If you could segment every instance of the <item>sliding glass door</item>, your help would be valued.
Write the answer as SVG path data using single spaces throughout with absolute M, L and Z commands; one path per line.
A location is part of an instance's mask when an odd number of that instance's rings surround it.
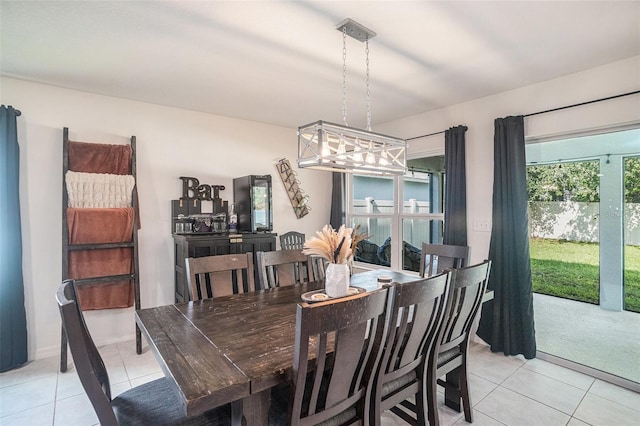
M 640 383 L 640 370 L 637 357 L 640 350 L 640 159 L 640 129 L 530 144 L 527 148 L 531 259 L 537 346 L 539 351 L 598 371 L 623 383 Z

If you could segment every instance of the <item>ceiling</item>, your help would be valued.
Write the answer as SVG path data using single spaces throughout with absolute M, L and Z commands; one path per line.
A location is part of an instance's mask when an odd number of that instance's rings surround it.
M 378 33 L 370 42 L 372 125 L 459 103 L 568 74 L 640 54 L 640 1 L 533 1 L 511 2 L 485 1 L 160 1 L 0 1 L 0 73 L 6 76 L 94 93 L 295 128 L 319 119 L 342 123 L 342 35 L 334 27 L 348 17 Z M 364 43 L 347 38 L 347 118 L 350 126 L 365 127 L 366 103 Z

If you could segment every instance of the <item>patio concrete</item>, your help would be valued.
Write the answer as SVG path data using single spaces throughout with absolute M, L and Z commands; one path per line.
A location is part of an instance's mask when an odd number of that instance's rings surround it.
M 618 312 L 603 310 L 600 306 L 534 293 L 534 309 L 537 350 L 569 360 L 640 384 L 640 314 L 626 311 Z

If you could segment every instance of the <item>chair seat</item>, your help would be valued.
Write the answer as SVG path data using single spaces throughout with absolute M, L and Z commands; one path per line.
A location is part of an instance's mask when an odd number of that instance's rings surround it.
M 386 383 L 382 387 L 382 393 L 383 399 L 387 396 L 391 394 L 400 389 L 404 388 L 406 385 L 416 381 L 416 373 L 414 369 L 408 373 L 396 379 Z
M 459 347 L 455 347 L 453 348 L 448 350 L 440 353 L 438 354 L 437 365 L 439 367 L 440 367 L 447 363 L 461 354 L 460 348 Z
M 194 417 L 185 417 L 181 405 L 177 403 L 177 396 L 171 388 L 168 379 L 162 378 L 144 384 L 124 392 L 112 400 L 112 406 L 119 425 L 178 425 L 182 426 L 227 425 L 231 424 L 231 410 L 228 404 Z

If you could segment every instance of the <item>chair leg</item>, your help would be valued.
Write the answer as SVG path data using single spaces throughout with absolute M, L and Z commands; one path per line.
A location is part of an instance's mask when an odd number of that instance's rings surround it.
M 381 396 L 377 390 L 373 390 L 372 394 L 368 398 L 369 404 L 368 402 L 369 408 L 366 403 L 364 409 L 368 411 L 369 419 L 371 426 L 381 426 L 381 417 L 382 413 L 381 406 Z
M 67 355 L 68 345 L 66 332 L 64 328 L 65 327 L 61 327 L 61 347 L 60 368 L 60 372 L 62 372 L 63 373 L 67 371 Z
M 427 372 L 426 384 L 426 396 L 429 425 L 432 426 L 439 426 L 439 416 L 437 404 L 437 379 L 436 372 L 431 369 Z
M 426 426 L 427 422 L 427 410 L 428 404 L 426 400 L 426 394 L 427 396 L 426 388 L 426 384 L 424 379 L 421 384 L 420 389 L 415 396 L 417 425 L 422 426 Z
M 427 402 L 427 380 L 426 382 L 427 375 L 424 367 L 417 369 L 416 374 L 423 379 L 420 382 L 420 386 L 415 396 L 416 400 L 416 405 L 415 409 L 417 424 L 420 425 L 427 425 L 427 408 L 429 405 Z
M 472 409 L 471 401 L 468 383 L 468 375 L 465 361 L 460 368 L 459 378 L 460 380 L 460 392 L 465 416 L 465 420 L 470 423 L 473 422 Z

